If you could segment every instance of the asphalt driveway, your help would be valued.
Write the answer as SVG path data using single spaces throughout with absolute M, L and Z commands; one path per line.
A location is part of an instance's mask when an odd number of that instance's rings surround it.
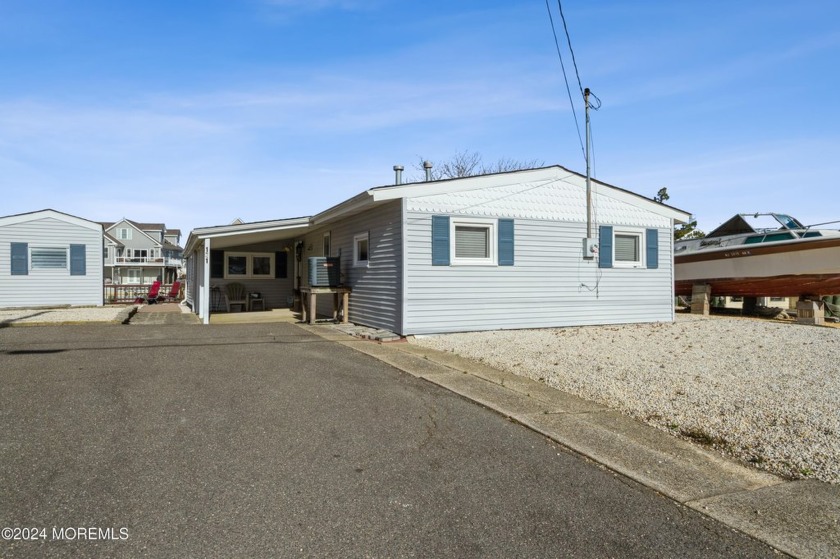
M 273 556 L 631 557 L 650 556 L 722 557 L 775 555 L 773 550 L 571 453 L 492 412 L 362 354 L 309 334 L 291 324 L 189 327 L 74 326 L 0 329 L 0 528 L 37 528 L 33 541 L 0 540 L 0 557 L 84 556 Z

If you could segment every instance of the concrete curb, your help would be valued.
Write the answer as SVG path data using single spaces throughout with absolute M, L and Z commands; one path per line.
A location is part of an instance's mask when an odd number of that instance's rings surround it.
M 816 481 L 791 481 L 745 466 L 597 404 L 533 381 L 452 354 L 405 343 L 380 343 L 351 338 L 329 326 L 300 326 L 310 332 L 376 358 L 398 369 L 431 382 L 506 416 L 580 454 L 695 510 L 795 557 L 810 558 L 840 556 L 840 486 Z

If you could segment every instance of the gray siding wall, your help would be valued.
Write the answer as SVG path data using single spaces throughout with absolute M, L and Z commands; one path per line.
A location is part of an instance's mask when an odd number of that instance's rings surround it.
M 186 272 L 184 293 L 185 295 L 185 302 L 190 305 L 193 311 L 197 313 L 199 308 L 198 304 L 200 301 L 200 294 L 197 286 L 200 285 L 201 278 L 203 277 L 203 259 L 199 258 L 199 254 L 203 254 L 203 245 L 199 245 L 197 250 L 201 252 L 192 252 L 186 256 L 185 268 Z
M 401 291 L 402 287 L 402 240 L 401 227 L 402 205 L 400 200 L 394 200 L 360 214 L 343 219 L 314 230 L 306 235 L 301 274 L 303 286 L 308 285 L 308 256 L 323 256 L 323 234 L 330 231 L 332 256 L 341 256 L 342 281 L 352 289 L 349 301 L 349 320 L 354 323 L 400 332 L 402 319 Z M 369 267 L 353 267 L 353 251 L 354 235 L 369 231 Z M 332 316 L 332 297 L 320 295 L 318 299 L 318 315 Z
M 431 213 L 409 212 L 407 216 L 407 271 L 404 309 L 406 321 L 405 334 L 412 334 L 640 322 L 673 321 L 673 285 L 670 229 L 659 228 L 659 269 L 598 268 L 597 260 L 582 260 L 582 240 L 586 235 L 586 224 L 530 219 L 515 219 L 515 265 L 510 267 L 464 266 L 431 266 Z
M 100 232 L 52 218 L 44 218 L 0 227 L 0 307 L 21 307 L 66 305 L 81 306 L 101 306 L 103 302 L 103 275 L 102 256 L 103 236 Z M 34 246 L 69 248 L 70 244 L 84 244 L 86 248 L 86 276 L 70 276 L 68 252 L 68 270 L 30 270 L 28 275 L 11 275 L 11 242 L 28 243 L 30 248 Z
M 245 285 L 248 292 L 260 292 L 265 301 L 265 308 L 290 308 L 288 301 L 294 296 L 293 280 L 293 244 L 289 241 L 278 241 L 230 247 L 219 249 L 228 252 L 250 252 L 273 253 L 287 249 L 287 278 L 281 278 L 251 279 L 253 278 L 240 279 L 210 278 L 210 286 L 219 288 L 218 294 L 211 292 L 210 311 L 226 310 L 223 294 L 227 284 L 236 282 Z M 203 267 L 203 261 L 199 259 L 199 264 Z M 215 250 L 212 243 L 211 238 L 211 249 Z
M 150 239 L 147 235 L 158 241 L 159 232 L 146 233 L 146 234 L 126 223 L 119 223 L 112 228 L 108 230 L 109 234 L 120 241 L 124 245 L 126 253 L 135 249 L 144 249 L 151 250 L 160 246 Z M 119 229 L 128 227 L 132 232 L 132 238 L 124 240 L 119 238 Z

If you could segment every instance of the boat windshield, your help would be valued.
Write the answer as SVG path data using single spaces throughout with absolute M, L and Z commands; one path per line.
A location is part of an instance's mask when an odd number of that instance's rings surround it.
M 775 219 L 786 229 L 804 229 L 805 227 L 799 222 L 794 218 L 788 215 L 784 214 L 772 214 Z

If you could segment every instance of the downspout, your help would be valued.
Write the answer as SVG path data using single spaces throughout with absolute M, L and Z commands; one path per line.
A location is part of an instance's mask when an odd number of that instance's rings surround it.
M 408 287 L 407 237 L 408 235 L 407 225 L 408 227 L 408 199 L 404 197 L 401 200 L 401 270 L 400 327 L 400 332 L 397 332 L 402 336 L 407 335 L 407 327 Z

